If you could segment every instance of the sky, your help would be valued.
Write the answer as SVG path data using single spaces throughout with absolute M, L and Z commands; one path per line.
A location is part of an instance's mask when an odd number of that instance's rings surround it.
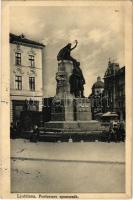
M 70 42 L 74 45 L 74 40 L 78 40 L 78 44 L 77 48 L 72 51 L 71 55 L 81 63 L 80 68 L 81 66 L 86 82 L 85 87 L 85 96 L 89 96 L 91 92 L 91 88 L 94 82 L 96 82 L 97 76 L 101 76 L 102 79 L 107 68 L 109 57 L 111 60 L 119 63 L 121 67 L 124 66 L 124 14 L 122 5 L 118 7 L 100 6 L 72 6 L 74 7 L 68 6 L 42 6 L 38 7 L 32 6 L 23 6 L 13 7 L 12 5 L 10 12 L 10 32 L 14 33 L 19 35 L 23 33 L 27 38 L 40 42 L 46 45 L 45 50 L 44 57 L 45 61 L 44 80 L 44 97 L 54 96 L 56 91 L 56 84 L 55 75 L 57 71 L 58 63 L 56 57 L 60 49 Z

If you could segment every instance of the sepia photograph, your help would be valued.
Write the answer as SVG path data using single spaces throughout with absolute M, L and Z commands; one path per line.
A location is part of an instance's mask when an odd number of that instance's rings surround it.
M 6 77 L 8 81 L 3 82 L 9 88 L 3 87 L 3 98 L 8 95 L 7 100 L 2 101 L 8 106 L 7 125 L 9 123 L 7 130 L 9 160 L 7 165 L 9 166 L 9 176 L 10 194 L 16 194 L 15 198 L 81 198 L 90 198 L 85 195 L 93 193 L 97 195 L 103 194 L 107 195 L 110 194 L 118 196 L 130 193 L 131 134 L 131 52 L 130 43 L 131 37 L 130 33 L 131 29 L 131 5 L 130 1 L 120 1 L 116 2 L 110 1 L 99 2 L 85 1 L 67 1 L 33 2 L 29 1 L 25 2 L 18 1 L 5 3 L 5 11 L 8 6 L 8 12 L 2 12 L 8 16 L 7 28 L 5 36 L 7 44 L 4 49 L 8 54 L 9 57 L 4 70 L 8 72 L 7 76 L 2 76 L 3 81 Z

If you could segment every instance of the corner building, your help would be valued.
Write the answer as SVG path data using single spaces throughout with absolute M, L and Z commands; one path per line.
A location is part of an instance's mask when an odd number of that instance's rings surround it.
M 43 51 L 45 46 L 42 44 L 31 40 L 26 38 L 23 34 L 19 36 L 10 33 L 10 106 L 11 122 L 15 122 L 19 120 L 21 111 L 23 111 L 26 105 L 27 109 L 28 110 L 41 111 L 42 109 L 43 87 L 42 73 L 43 67 Z
M 121 120 L 125 120 L 125 66 L 124 66 L 120 68 L 119 64 L 117 63 L 113 63 L 109 61 L 107 70 L 106 71 L 104 77 L 104 104 L 105 112 L 109 111 L 114 112 L 115 112 L 119 115 L 119 119 Z

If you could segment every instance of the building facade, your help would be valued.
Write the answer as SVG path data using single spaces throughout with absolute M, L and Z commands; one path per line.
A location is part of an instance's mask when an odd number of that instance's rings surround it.
M 91 101 L 91 105 L 92 119 L 96 119 L 98 116 L 96 115 L 103 112 L 103 101 L 102 103 L 103 97 L 104 87 L 104 83 L 105 82 L 101 81 L 101 77 L 97 77 L 97 81 L 93 84 L 92 88 L 92 92 L 90 96 Z
M 125 114 L 125 108 L 126 110 L 125 105 L 125 67 L 123 67 L 119 70 L 118 77 L 118 90 L 119 92 L 117 98 L 118 103 L 119 107 L 117 112 L 118 112 L 119 115 L 121 120 L 125 120 L 126 115 Z
M 91 102 L 92 119 L 96 119 L 98 114 L 103 113 L 110 112 L 114 112 L 118 114 L 120 120 L 125 120 L 125 67 L 120 68 L 119 64 L 110 61 L 109 60 L 107 69 L 104 75 L 104 84 L 101 80 L 99 76 L 97 79 L 97 82 L 93 84 L 92 88 L 92 92 L 90 96 Z
M 119 119 L 121 120 L 124 119 L 125 121 L 125 67 L 120 68 L 119 64 L 109 61 L 107 69 L 104 76 L 104 112 L 111 111 L 111 112 L 115 112 L 119 115 Z
M 42 63 L 43 57 L 43 50 L 45 46 L 42 44 L 31 40 L 26 38 L 23 34 L 19 36 L 10 33 L 10 104 L 11 122 L 14 122 L 19 121 L 21 111 L 25 109 L 30 110 L 41 111 L 42 109 L 43 87 L 42 77 L 43 61 Z

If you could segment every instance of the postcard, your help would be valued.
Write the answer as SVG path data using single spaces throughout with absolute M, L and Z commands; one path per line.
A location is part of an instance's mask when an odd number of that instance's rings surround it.
M 1 135 L 0 144 L 1 166 L 1 179 L 0 197 L 8 199 L 109 199 L 127 199 L 131 198 L 131 145 L 132 117 L 132 1 L 90 1 L 86 0 L 64 1 L 32 1 L 2 1 L 2 49 L 1 86 Z

